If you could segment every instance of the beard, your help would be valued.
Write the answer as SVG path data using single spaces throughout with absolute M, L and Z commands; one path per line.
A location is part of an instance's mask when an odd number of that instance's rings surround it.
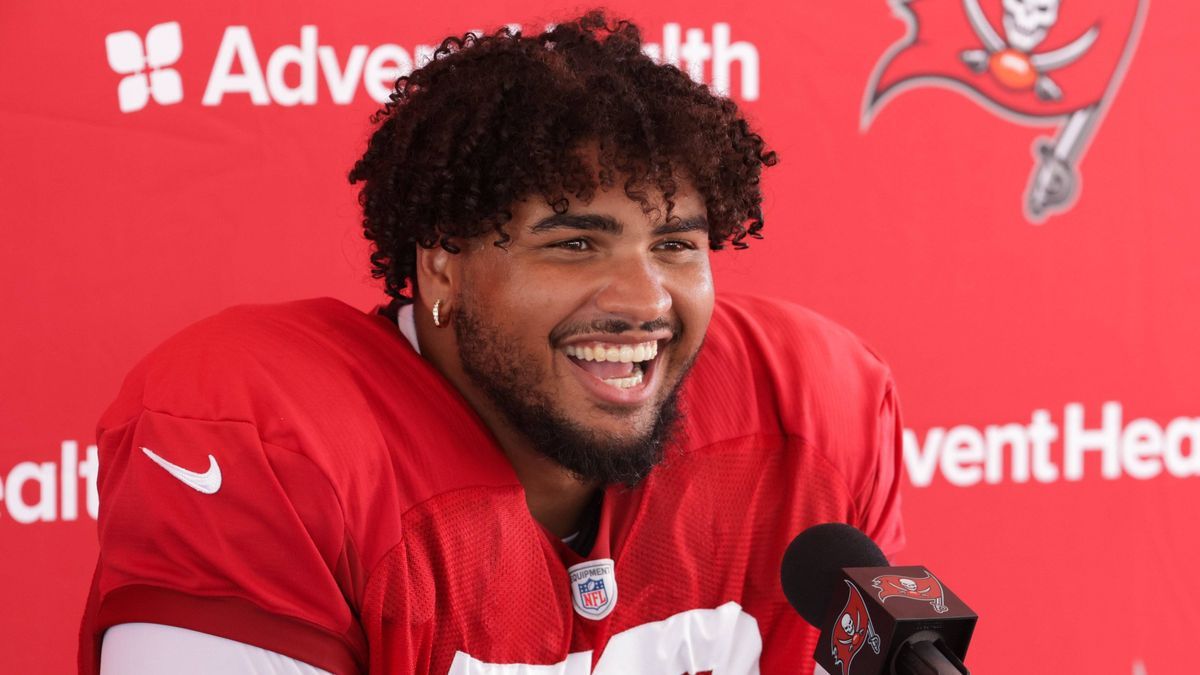
M 484 320 L 475 310 L 468 294 L 463 294 L 452 323 L 464 372 L 488 397 L 497 410 L 530 441 L 536 451 L 554 461 L 582 481 L 636 486 L 662 461 L 673 446 L 682 418 L 679 402 L 680 388 L 695 359 L 695 354 L 684 364 L 678 377 L 656 408 L 649 428 L 639 436 L 630 438 L 589 429 L 569 418 L 540 387 L 550 380 L 550 375 L 536 359 L 522 357 L 515 341 L 501 333 L 495 323 Z

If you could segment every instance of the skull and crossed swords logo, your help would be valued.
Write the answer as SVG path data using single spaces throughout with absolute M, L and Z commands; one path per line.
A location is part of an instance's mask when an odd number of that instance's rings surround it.
M 971 27 L 983 45 L 983 49 L 969 49 L 961 53 L 962 61 L 976 73 L 989 72 L 1009 88 L 1018 89 L 1032 87 L 1039 98 L 1046 100 L 1060 100 L 1063 92 L 1047 73 L 1070 64 L 1080 58 L 1096 42 L 1100 28 L 1094 25 L 1067 45 L 1056 49 L 1038 53 L 1033 52 L 1045 39 L 1048 31 L 1058 20 L 1059 0 L 1003 0 L 1003 26 L 1006 39 L 1002 39 L 986 18 L 977 0 L 965 0 L 964 8 Z
M 935 85 L 965 93 L 994 113 L 1018 123 L 1032 126 L 1057 125 L 1056 137 L 1039 137 L 1034 144 L 1035 165 L 1024 198 L 1026 220 L 1036 223 L 1072 207 L 1080 189 L 1078 165 L 1120 83 L 1140 37 L 1149 0 L 1093 0 L 1088 4 L 1058 0 L 990 0 L 983 6 L 980 0 L 889 0 L 894 14 L 908 24 L 908 34 L 881 57 L 870 79 L 864 99 L 861 128 L 865 131 L 882 108 L 900 92 Z
M 1059 0 L 1003 0 L 1003 24 L 1006 40 L 1001 38 L 986 18 L 977 0 L 964 0 L 964 8 L 971 27 L 983 45 L 983 49 L 969 49 L 961 53 L 962 62 L 977 73 L 988 72 L 1010 89 L 1028 89 L 1031 85 L 1037 97 L 1043 100 L 1060 100 L 1064 94 L 1048 73 L 1073 63 L 1086 53 L 1098 38 L 1099 26 L 1093 26 L 1063 47 L 1038 53 L 1034 51 L 1044 40 L 1058 18 Z M 1077 179 L 1076 164 L 1087 138 L 1082 132 L 1097 106 L 1087 106 L 1071 113 L 1064 127 L 1075 132 L 1061 135 L 1056 141 L 1039 143 L 1040 164 L 1033 176 L 1028 197 L 1028 209 L 1035 218 L 1052 208 L 1065 204 L 1075 194 Z

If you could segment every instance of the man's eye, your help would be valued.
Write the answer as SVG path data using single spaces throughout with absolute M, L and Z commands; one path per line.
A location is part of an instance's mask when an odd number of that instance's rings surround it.
M 551 248 L 565 249 L 571 251 L 587 251 L 591 249 L 591 244 L 585 239 L 578 238 L 557 242 L 550 245 Z
M 690 250 L 695 250 L 696 246 L 692 242 L 684 240 L 668 240 L 658 244 L 657 248 L 670 252 L 678 252 Z

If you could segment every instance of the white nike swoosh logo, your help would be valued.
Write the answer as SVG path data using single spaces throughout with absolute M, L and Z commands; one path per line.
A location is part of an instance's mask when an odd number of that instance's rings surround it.
M 214 494 L 220 489 L 222 482 L 222 475 L 218 463 L 212 455 L 208 455 L 209 461 L 209 469 L 203 473 L 199 473 L 185 469 L 164 459 L 148 448 L 141 447 L 142 451 L 153 461 L 183 483 L 203 494 Z

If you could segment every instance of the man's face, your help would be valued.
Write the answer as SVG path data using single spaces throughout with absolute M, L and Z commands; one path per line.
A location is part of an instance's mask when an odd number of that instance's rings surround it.
M 643 478 L 668 446 L 677 416 L 676 393 L 701 344 L 714 306 L 704 202 L 682 180 L 671 221 L 664 221 L 660 211 L 647 214 L 619 188 L 599 191 L 589 205 L 573 200 L 566 214 L 557 214 L 539 198 L 514 204 L 513 219 L 504 227 L 512 239 L 503 249 L 494 245 L 495 235 L 474 240 L 463 253 L 462 278 L 452 320 L 464 372 L 514 428 L 530 439 L 535 448 L 584 479 L 632 484 Z

